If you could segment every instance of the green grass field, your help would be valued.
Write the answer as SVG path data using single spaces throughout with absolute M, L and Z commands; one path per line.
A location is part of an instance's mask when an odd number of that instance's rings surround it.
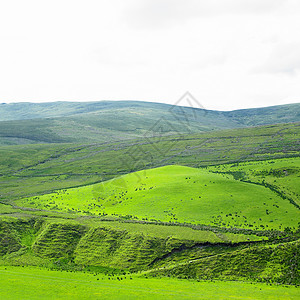
M 300 136 L 300 123 L 293 124 L 283 124 L 249 128 L 216 131 L 200 134 L 169 136 L 161 138 L 151 138 L 111 143 L 85 144 L 55 144 L 4 146 L 0 147 L 0 181 L 1 187 L 0 200 L 7 202 L 14 199 L 40 194 L 50 193 L 55 190 L 81 186 L 107 180 L 131 172 L 168 165 L 181 165 L 193 167 L 198 167 L 236 162 L 262 160 L 297 156 L 300 150 L 299 140 Z
M 168 166 L 159 168 L 136 172 L 102 183 L 73 189 L 61 190 L 51 194 L 18 200 L 16 204 L 20 206 L 50 210 L 67 211 L 79 214 L 106 215 L 126 216 L 130 219 L 150 220 L 154 221 L 173 222 L 212 225 L 222 227 L 230 227 L 258 229 L 283 229 L 287 227 L 297 228 L 300 215 L 299 209 L 294 206 L 287 200 L 282 198 L 277 194 L 264 186 L 243 182 L 233 179 L 230 175 L 213 173 L 206 170 L 179 166 Z
M 299 183 L 300 171 L 300 157 L 296 158 L 288 158 L 255 162 L 244 162 L 236 164 L 228 164 L 207 168 L 210 170 L 216 172 L 220 172 L 231 175 L 241 180 L 248 180 L 255 183 L 265 183 L 273 187 L 282 193 L 283 195 L 292 200 L 297 204 L 300 205 L 300 187 Z
M 75 219 L 81 224 L 86 224 L 90 226 L 105 226 L 106 228 L 110 228 L 118 230 L 125 230 L 132 233 L 161 238 L 166 238 L 170 237 L 181 240 L 188 240 L 203 243 L 209 242 L 210 243 L 236 243 L 254 241 L 259 241 L 267 238 L 263 236 L 258 236 L 251 234 L 240 234 L 236 233 L 212 231 L 204 230 L 196 230 L 188 227 L 178 226 L 168 226 L 156 224 L 131 223 L 114 221 L 98 221 L 94 219 L 89 218 L 85 218 L 82 220 Z
M 297 289 L 274 286 L 278 284 L 299 285 L 299 227 L 300 123 L 291 123 L 199 133 L 104 143 L 73 144 L 69 143 L 8 146 L 0 146 L 0 275 L 1 279 L 0 298 L 53 298 L 53 293 L 58 298 L 152 298 L 253 299 L 267 298 L 272 299 L 297 299 Z M 22 137 L 10 138 L 0 138 L 0 143 L 30 143 L 45 139 L 51 142 L 61 142 L 59 137 L 66 127 L 66 139 L 74 134 L 72 116 L 66 122 L 46 120 L 43 126 L 26 140 Z M 83 119 L 76 138 L 83 142 L 86 134 L 89 141 L 99 134 L 91 129 L 102 122 L 84 127 L 94 120 Z M 249 125 L 255 125 L 258 117 L 243 115 L 242 111 L 240 116 L 233 116 Z M 38 119 L 25 123 L 30 125 L 24 133 L 30 135 L 32 126 L 39 123 Z M 60 135 L 49 132 L 44 136 L 43 132 L 49 123 Z M 116 274 L 127 273 L 126 280 L 116 279 Z M 196 282 L 197 279 L 226 280 L 217 282 L 204 281 Z M 99 275 L 78 272 L 81 270 L 92 270 Z M 272 286 L 257 283 L 258 281 L 273 282 Z M 109 277 L 104 273 L 115 272 L 115 277 Z M 241 280 L 256 282 L 252 284 L 237 282 Z M 19 126 L 10 129 L 18 134 Z M 5 134 L 9 122 L 1 129 Z M 147 119 L 139 134 L 147 127 Z M 113 129 L 118 134 L 118 123 Z M 104 131 L 103 139 L 110 138 Z M 135 135 L 135 132 L 128 132 L 127 136 Z
M 165 278 L 140 278 L 135 275 L 126 275 L 109 277 L 101 274 L 96 275 L 92 274 L 79 272 L 51 271 L 40 268 L 6 267 L 0 266 L 0 279 L 1 285 L 0 294 L 0 298 L 5 299 L 117 299 L 271 299 L 300 299 L 299 290 L 295 287 L 289 287 L 261 284 L 256 283 L 254 284 L 239 282 L 213 281 L 193 281 Z

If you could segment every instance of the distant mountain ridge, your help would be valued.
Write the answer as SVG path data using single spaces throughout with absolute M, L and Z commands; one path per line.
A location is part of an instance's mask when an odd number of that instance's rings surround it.
M 38 103 L 27 102 L 7 103 L 0 103 L 0 121 L 18 120 L 42 118 L 48 118 L 63 117 L 93 112 L 118 108 L 137 108 L 141 107 L 148 108 L 155 108 L 165 110 L 171 110 L 175 105 L 154 102 L 134 101 L 127 100 L 129 101 L 105 101 L 83 102 L 74 102 L 62 101 Z M 300 102 L 295 104 L 288 104 L 257 108 L 241 109 L 229 111 L 209 110 L 200 108 L 180 107 L 183 109 L 191 109 L 201 111 L 213 112 L 219 115 L 227 116 L 229 118 L 233 118 L 240 122 L 246 116 L 251 117 L 255 116 L 268 115 L 275 113 L 283 114 L 285 121 L 290 119 L 299 118 L 299 119 L 293 121 L 300 121 Z M 292 115 L 287 115 L 288 112 Z
M 100 101 L 98 102 L 64 102 L 0 104 L 0 144 L 48 143 L 77 142 L 83 143 L 111 141 L 141 137 L 150 137 L 154 135 L 198 133 L 214 130 L 237 128 L 282 123 L 300 122 L 300 104 L 291 104 L 260 108 L 245 109 L 232 111 L 218 111 L 176 106 L 167 104 L 137 101 Z
M 117 106 L 122 107 L 138 106 L 142 103 L 145 103 L 141 106 L 147 106 L 148 102 L 132 101 L 106 101 L 84 102 L 78 102 L 59 101 L 55 102 L 34 103 L 30 102 L 4 103 L 0 104 L 0 121 L 19 120 L 42 118 L 46 118 L 63 117 L 75 115 L 85 113 L 93 112 L 105 109 L 112 109 Z M 156 104 L 160 105 L 159 103 Z

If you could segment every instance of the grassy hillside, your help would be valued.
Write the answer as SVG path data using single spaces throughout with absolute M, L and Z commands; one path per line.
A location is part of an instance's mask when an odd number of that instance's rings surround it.
M 13 270 L 13 266 L 37 266 L 41 269 L 22 268 L 24 276 L 33 276 L 32 285 L 27 289 L 28 295 L 38 286 L 62 294 L 62 289 L 53 283 L 52 270 L 59 270 L 62 277 L 65 269 L 76 281 L 77 288 L 82 284 L 91 290 L 92 286 L 83 279 L 92 274 L 99 292 L 99 281 L 106 284 L 106 295 L 110 298 L 114 295 L 110 288 L 118 290 L 118 295 L 134 295 L 130 288 L 148 283 L 154 287 L 167 284 L 167 277 L 179 277 L 177 288 L 186 282 L 197 284 L 198 280 L 245 280 L 294 285 L 299 284 L 299 220 L 300 130 L 300 123 L 291 123 L 191 134 L 178 133 L 172 136 L 141 138 L 126 141 L 99 143 L 67 143 L 24 145 L 0 146 L 0 260 L 0 268 L 8 282 L 6 286 L 11 293 L 24 283 L 18 273 L 18 267 L 10 273 L 3 272 Z M 60 131 L 48 131 L 47 126 L 53 126 L 55 120 L 45 119 L 48 123 L 36 137 L 36 143 L 41 139 L 53 141 L 54 134 L 59 139 L 66 128 L 62 124 Z M 269 295 L 273 300 L 276 287 L 252 284 L 263 289 L 258 295 Z M 87 136 L 87 141 L 92 141 L 88 129 L 82 129 L 82 134 L 77 137 L 81 142 Z M 87 118 L 86 112 L 75 115 L 70 111 L 68 122 L 75 117 L 72 129 L 77 117 Z M 20 135 L 14 142 L 30 142 Z M 74 288 L 69 288 L 73 296 L 82 295 Z M 153 290 L 149 293 L 140 288 L 141 294 L 154 296 Z M 265 294 L 269 287 L 274 289 L 271 294 Z M 248 288 L 241 284 L 246 296 Z M 285 296 L 292 295 L 286 287 Z M 119 128 L 114 127 L 111 132 L 118 132 Z M 64 138 L 69 138 L 67 129 Z M 187 299 L 195 294 L 186 294 Z M 116 114 L 121 118 L 123 111 Z M 15 280 L 12 287 L 9 280 Z M 16 126 L 15 133 L 21 130 Z M 39 123 L 38 118 L 31 121 Z M 214 296 L 219 291 L 213 290 Z M 204 281 L 198 284 L 208 284 Z
M 174 134 L 181 135 L 190 133 L 205 132 L 213 130 L 227 129 L 278 123 L 300 122 L 300 105 L 296 104 L 254 109 L 239 110 L 230 112 L 214 111 L 155 103 L 134 101 L 105 101 L 83 103 L 59 102 L 38 104 L 30 103 L 0 104 L 0 144 L 54 143 L 71 142 L 85 143 L 114 141 L 142 137 L 148 137 Z
M 152 264 L 158 260 L 162 261 L 173 253 L 209 245 L 213 248 L 217 245 L 221 245 L 229 249 L 234 246 L 238 247 L 239 243 L 246 243 L 267 240 L 267 238 L 262 236 L 215 232 L 214 231 L 196 230 L 191 228 L 179 226 L 167 226 L 163 224 L 150 224 L 126 223 L 115 220 L 106 221 L 98 218 L 89 219 L 85 218 L 69 220 L 65 219 L 61 216 L 55 219 L 45 215 L 41 217 L 35 215 L 19 217 L 8 215 L 0 217 L 0 264 L 27 265 L 46 265 L 53 268 L 58 261 L 62 268 L 81 269 L 84 265 L 120 269 L 141 270 L 151 268 Z
M 127 108 L 140 106 L 143 107 L 150 107 L 156 103 L 152 103 L 137 101 L 98 101 L 92 102 L 68 102 L 60 101 L 58 102 L 36 103 L 25 102 L 15 103 L 4 103 L 0 104 L 0 121 L 19 120 L 34 119 L 38 119 L 58 117 L 64 117 L 81 114 L 99 111 L 104 110 L 112 110 L 127 107 Z M 157 104 L 155 105 L 163 107 L 165 104 Z
M 246 109 L 238 110 L 224 113 L 227 117 L 233 120 L 237 121 L 244 126 L 255 126 L 260 125 L 281 123 L 294 122 L 298 122 L 298 118 L 300 117 L 300 113 L 299 108 L 300 108 L 300 104 L 291 104 L 287 105 L 281 105 L 269 107 L 260 108 Z
M 299 280 L 298 271 L 298 242 L 290 235 L 284 240 L 276 240 L 257 242 L 262 238 L 246 235 L 243 240 L 243 234 L 236 235 L 228 233 L 214 235 L 212 231 L 202 231 L 176 226 L 141 224 L 131 224 L 115 222 L 109 222 L 94 218 L 91 224 L 89 218 L 68 220 L 46 218 L 45 214 L 41 219 L 35 216 L 27 217 L 2 217 L 0 223 L 0 265 L 5 266 L 11 265 L 20 266 L 38 266 L 53 270 L 83 271 L 92 272 L 94 276 L 120 276 L 134 277 L 138 274 L 145 276 L 173 276 L 181 278 L 208 279 L 227 279 L 259 281 L 276 282 L 288 284 L 297 284 Z M 166 233 L 157 235 L 161 230 Z
M 36 194 L 50 192 L 54 190 L 85 185 L 104 181 L 130 172 L 167 165 L 175 164 L 196 167 L 244 161 L 266 160 L 267 159 L 298 156 L 300 149 L 300 123 L 296 123 L 219 131 L 209 133 L 135 140 L 131 141 L 100 144 L 86 144 L 82 145 L 66 144 L 4 146 L 0 147 L 0 179 L 1 185 L 0 200 L 4 201 Z
M 266 245 L 235 250 L 228 253 L 222 253 L 204 257 L 183 263 L 172 265 L 169 267 L 161 268 L 152 272 L 153 276 L 161 275 L 182 278 L 205 279 L 223 279 L 240 280 L 263 281 L 281 283 L 300 284 L 300 273 L 299 261 L 300 257 L 299 244 L 299 240 L 292 242 L 274 245 Z
M 141 219 L 157 221 L 202 224 L 223 227 L 251 228 L 256 229 L 282 229 L 289 227 L 297 228 L 300 217 L 300 210 L 278 194 L 264 186 L 238 181 L 226 175 L 213 173 L 205 170 L 179 166 L 168 166 L 136 172 L 108 181 L 93 185 L 73 189 L 61 190 L 54 193 L 14 201 L 19 206 L 50 210 L 67 211 L 82 214 L 105 215 L 118 215 Z M 300 168 L 300 160 L 295 160 L 296 166 Z
M 282 197 L 288 200 L 296 206 L 300 207 L 300 187 L 299 183 L 300 165 L 300 158 L 296 158 L 292 159 L 283 159 L 271 160 L 263 162 L 244 162 L 233 164 L 229 164 L 207 168 L 209 170 L 221 174 L 228 174 L 239 180 L 246 182 L 253 182 L 277 191 Z

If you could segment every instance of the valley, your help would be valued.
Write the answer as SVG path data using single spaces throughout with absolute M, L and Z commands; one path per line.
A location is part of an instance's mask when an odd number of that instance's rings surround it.
M 110 103 L 92 106 L 59 104 L 62 109 L 57 117 L 49 106 L 37 107 L 26 117 L 26 107 L 20 110 L 14 121 L 6 109 L 7 120 L 0 121 L 0 278 L 6 289 L 1 289 L 0 296 L 9 299 L 19 297 L 26 280 L 26 299 L 51 296 L 52 290 L 61 298 L 74 297 L 82 298 L 87 293 L 92 297 L 101 297 L 114 299 L 163 297 L 167 299 L 207 299 L 228 293 L 234 298 L 297 299 L 300 280 L 300 226 L 300 184 L 300 124 L 297 118 L 297 105 L 278 107 L 283 117 L 277 118 L 273 108 L 223 113 L 213 127 L 203 129 L 200 121 L 182 130 L 166 130 L 161 134 L 154 134 L 156 129 L 147 126 L 164 112 L 164 105 L 140 104 L 149 115 L 140 126 L 140 132 L 122 135 L 117 127 L 109 132 L 94 132 L 94 137 L 83 127 L 73 125 L 79 120 L 106 122 L 102 114 L 111 118 Z M 62 118 L 73 122 L 71 139 L 53 133 L 45 124 L 58 124 L 52 118 Z M 139 107 L 130 102 L 129 107 L 121 106 L 119 114 L 132 110 L 136 113 Z M 129 131 L 141 121 L 130 117 L 131 122 L 121 129 Z M 290 109 L 296 111 L 288 121 L 283 112 Z M 167 122 L 181 123 L 172 115 Z M 216 116 L 216 112 L 210 111 L 204 117 Z M 104 128 L 103 123 L 98 123 L 99 128 Z M 61 127 L 61 132 L 67 132 L 65 127 Z M 37 288 L 40 294 L 33 294 Z

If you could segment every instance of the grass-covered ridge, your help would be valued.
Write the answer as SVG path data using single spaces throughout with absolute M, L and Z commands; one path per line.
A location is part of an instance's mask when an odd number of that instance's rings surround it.
M 216 111 L 156 103 L 133 101 L 104 101 L 100 102 L 75 103 L 69 102 L 0 104 L 0 144 L 63 143 L 70 142 L 84 143 L 107 142 L 136 138 L 156 136 L 159 132 L 164 135 L 177 134 L 185 135 L 191 133 L 207 132 L 212 130 L 229 129 L 272 124 L 296 122 L 300 122 L 300 104 L 295 104 L 253 109 L 249 109 L 233 111 Z
M 231 175 L 238 180 L 248 181 L 255 183 L 277 190 L 280 195 L 296 205 L 296 206 L 300 206 L 300 187 L 299 183 L 300 169 L 300 157 L 296 158 L 287 158 L 256 162 L 245 162 L 209 167 L 208 170 L 221 174 L 227 174 Z
M 217 245 L 222 245 L 226 248 L 237 247 L 246 243 L 265 242 L 268 238 L 251 235 L 237 234 L 198 230 L 190 228 L 177 226 L 167 226 L 163 224 L 141 224 L 127 223 L 111 220 L 110 222 L 95 218 L 85 218 L 69 220 L 58 218 L 53 219 L 44 217 L 28 216 L 24 217 L 1 217 L 0 222 L 0 265 L 36 265 L 68 269 L 81 270 L 86 266 L 91 266 L 131 270 L 151 269 L 153 264 L 157 261 L 161 262 L 174 253 L 209 246 L 213 248 Z M 209 251 L 204 254 L 210 255 Z
M 115 215 L 135 219 L 155 221 L 200 224 L 211 225 L 221 227 L 228 227 L 247 228 L 259 230 L 271 229 L 282 230 L 287 227 L 297 228 L 300 215 L 299 209 L 275 192 L 264 186 L 236 180 L 230 175 L 213 173 L 206 170 L 180 166 L 167 166 L 158 168 L 141 171 L 122 176 L 118 178 L 97 184 L 73 189 L 61 190 L 51 194 L 18 200 L 16 205 L 49 210 L 67 211 L 80 214 L 103 215 Z
M 170 264 L 170 267 L 161 268 L 152 271 L 152 275 L 161 275 L 182 278 L 207 279 L 224 279 L 239 280 L 264 281 L 272 283 L 286 283 L 299 285 L 300 281 L 299 274 L 299 261 L 300 257 L 299 244 L 299 240 L 282 244 L 253 247 L 235 250 L 230 252 L 217 254 L 196 259 L 184 263 Z
M 294 157 L 299 155 L 300 147 L 300 123 L 229 130 L 225 130 L 201 134 L 143 139 L 123 142 L 95 144 L 56 144 L 5 146 L 0 147 L 0 177 L 1 187 L 0 200 L 6 202 L 12 199 L 38 194 L 45 193 L 64 188 L 76 187 L 107 180 L 127 173 L 145 169 L 175 164 L 196 167 L 211 165 L 218 165 L 233 162 L 263 160 L 287 157 Z
M 65 296 L 62 281 L 68 286 L 68 296 L 80 297 L 82 291 L 96 291 L 93 297 L 134 296 L 138 287 L 138 296 L 152 297 L 160 295 L 157 287 L 162 288 L 164 295 L 169 295 L 163 287 L 167 281 L 172 282 L 177 294 L 170 293 L 170 297 L 194 297 L 193 293 L 178 293 L 185 287 L 190 288 L 190 284 L 197 285 L 195 297 L 199 298 L 201 284 L 208 287 L 206 280 L 236 280 L 251 281 L 252 285 L 238 284 L 243 290 L 237 293 L 227 287 L 234 287 L 235 283 L 226 286 L 226 282 L 211 283 L 213 287 L 210 294 L 206 289 L 202 294 L 210 298 L 220 295 L 224 298 L 224 290 L 236 297 L 293 297 L 289 289 L 276 286 L 257 285 L 257 280 L 277 284 L 299 285 L 299 229 L 300 123 L 282 124 L 190 134 L 179 133 L 175 135 L 144 138 L 126 141 L 102 143 L 89 141 L 100 133 L 103 138 L 104 131 L 97 132 L 93 128 L 106 120 L 98 117 L 109 116 L 109 109 L 100 113 L 88 112 L 83 108 L 75 117 L 71 110 L 60 121 L 47 119 L 44 123 L 55 127 L 54 132 L 41 125 L 36 142 L 41 138 L 52 142 L 56 128 L 67 142 L 68 135 L 74 139 L 74 126 L 78 116 L 84 124 L 75 139 L 81 143 L 59 143 L 10 146 L 0 146 L 0 270 L 12 271 L 13 266 L 23 266 L 28 268 L 15 267 L 15 271 L 5 273 L 2 281 L 6 288 L 2 295 L 6 298 L 24 284 L 17 272 L 31 276 L 28 298 L 34 298 L 31 292 L 38 287 L 45 288 L 45 298 L 50 288 L 59 295 Z M 244 114 L 241 126 L 253 125 L 274 117 L 273 121 L 279 117 L 273 109 L 266 120 L 261 119 L 265 112 L 253 110 L 250 119 L 247 111 L 231 115 L 231 122 L 236 122 Z M 0 143 L 33 142 L 21 137 L 15 138 L 0 138 Z M 133 134 L 141 134 L 150 121 L 146 118 L 137 132 L 125 130 L 127 137 Z M 64 280 L 65 274 L 74 275 L 76 287 Z M 55 280 L 51 270 L 59 270 L 61 277 L 57 279 L 61 286 L 53 284 Z M 137 119 L 128 117 L 124 122 L 133 128 Z M 117 113 L 118 123 L 122 123 L 121 115 L 127 111 L 123 106 Z M 143 110 L 139 106 L 140 112 L 132 108 L 130 113 L 138 118 Z M 21 132 L 17 124 L 12 130 L 21 135 L 32 130 Z M 39 123 L 39 119 L 27 120 L 32 126 Z M 220 113 L 216 127 L 225 120 Z M 281 122 L 290 116 L 281 114 Z M 255 294 L 256 285 L 263 289 Z M 153 289 L 145 291 L 143 285 Z M 265 294 L 269 289 L 273 289 L 271 294 Z M 251 293 L 245 286 L 252 286 Z M 177 277 L 181 279 L 169 279 L 165 277 Z M 36 266 L 42 269 L 34 269 L 29 266 Z M 89 142 L 83 143 L 85 136 Z

